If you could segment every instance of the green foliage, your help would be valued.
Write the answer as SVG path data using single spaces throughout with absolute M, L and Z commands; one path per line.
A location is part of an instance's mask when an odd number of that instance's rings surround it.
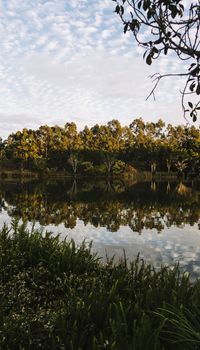
M 125 162 L 124 162 L 120 160 L 116 161 L 114 165 L 112 171 L 113 169 L 113 174 L 117 174 L 115 175 L 122 174 L 125 170 L 126 166 Z
M 163 330 L 163 337 L 170 337 L 173 343 L 179 344 L 183 344 L 183 346 L 189 350 L 198 350 L 200 346 L 200 335 L 199 331 L 200 327 L 200 316 L 199 299 L 196 304 L 193 303 L 190 310 L 182 305 L 181 308 L 177 308 L 170 305 L 167 305 L 165 309 L 159 309 L 156 313 L 164 323 L 165 326 Z
M 180 326 L 174 321 L 182 314 L 183 304 L 186 311 L 191 309 L 195 312 L 195 305 L 198 306 L 199 298 L 199 282 L 191 284 L 188 276 L 180 274 L 178 266 L 173 268 L 163 267 L 158 271 L 138 258 L 133 262 L 128 264 L 125 258 L 116 266 L 111 259 L 103 266 L 99 261 L 97 257 L 91 254 L 90 248 L 83 243 L 80 247 L 76 247 L 73 241 L 60 241 L 59 236 L 55 237 L 49 233 L 42 234 L 36 230 L 28 231 L 25 224 L 21 225 L 14 221 L 10 230 L 6 225 L 0 230 L 0 305 L 1 309 L 0 318 L 0 348 L 12 350 L 25 349 L 110 349 L 119 350 L 123 349 L 140 350 L 179 350 L 196 349 L 199 339 L 199 335 L 191 333 L 190 339 L 182 338 L 191 330 L 184 325 L 191 322 L 191 314 L 184 313 L 185 318 Z M 167 332 L 173 334 L 178 342 L 173 344 L 174 337 L 164 336 Z M 166 311 L 169 304 L 175 311 L 171 318 L 171 311 Z M 195 328 L 199 323 L 193 319 Z M 195 335 L 196 342 L 191 341 Z
M 166 125 L 160 118 L 157 122 L 149 122 L 145 123 L 141 118 L 137 118 L 128 126 L 121 126 L 118 120 L 113 120 L 104 125 L 97 124 L 90 128 L 86 127 L 78 133 L 76 123 L 67 123 L 63 128 L 58 126 L 51 127 L 45 126 L 41 126 L 37 131 L 24 129 L 15 133 L 9 135 L 8 139 L 0 143 L 0 162 L 2 167 L 7 170 L 12 164 L 12 168 L 20 168 L 22 173 L 24 169 L 33 170 L 43 174 L 46 168 L 53 168 L 58 171 L 73 175 L 87 174 L 94 175 L 102 174 L 111 176 L 112 174 L 117 172 L 121 173 L 123 168 L 125 173 L 130 165 L 140 170 L 144 170 L 149 171 L 152 162 L 156 161 L 158 170 L 166 171 L 166 160 L 170 158 L 172 171 L 178 171 L 177 164 L 187 161 L 188 169 L 192 169 L 193 172 L 199 173 L 200 135 L 199 129 L 192 127 Z M 119 166 L 120 162 L 124 162 L 127 167 Z M 105 166 L 105 171 L 100 168 Z

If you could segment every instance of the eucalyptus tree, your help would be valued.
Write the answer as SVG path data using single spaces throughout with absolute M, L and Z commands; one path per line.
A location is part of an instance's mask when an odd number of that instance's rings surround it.
M 133 121 L 129 126 L 130 129 L 132 133 L 133 137 L 133 143 L 136 148 L 139 148 L 143 146 L 145 142 L 145 123 L 142 118 L 137 118 L 133 120 Z
M 115 119 L 113 119 L 107 123 L 108 133 L 108 142 L 110 142 L 111 146 L 112 149 L 118 152 L 124 149 L 125 144 L 124 135 L 124 129 L 121 125 L 119 121 Z
M 172 126 L 171 124 L 168 124 L 166 130 L 166 138 L 168 146 L 170 149 L 172 153 L 176 153 L 180 151 L 181 149 L 182 141 L 184 137 L 185 133 L 185 126 L 180 125 L 176 126 Z
M 160 119 L 156 122 L 147 122 L 145 128 L 147 140 L 148 138 L 151 143 L 158 143 L 162 142 L 162 141 L 164 137 L 165 126 L 165 122 L 161 119 Z
M 79 162 L 80 162 L 79 155 L 80 150 L 83 148 L 83 143 L 80 135 L 78 132 L 76 124 L 73 122 L 71 123 L 66 123 L 64 127 L 64 132 L 66 149 L 68 156 L 68 164 L 72 167 L 73 173 L 75 176 L 77 174 L 77 170 Z
M 164 133 L 164 129 L 165 123 L 160 119 L 157 123 L 149 122 L 145 123 L 142 118 L 136 118 L 129 126 L 132 133 L 131 148 L 131 152 L 133 159 L 136 163 L 141 165 L 141 163 L 146 167 L 150 165 L 155 171 L 155 163 L 160 157 L 160 151 L 164 145 L 163 142 L 165 139 Z
M 5 157 L 5 144 L 2 139 L 1 137 L 0 140 L 0 160 L 2 161 Z
M 80 131 L 80 135 L 81 141 L 84 146 L 84 150 L 94 150 L 95 146 L 94 134 L 92 129 L 87 126 L 86 125 L 82 131 Z
M 181 147 L 187 151 L 187 154 L 189 158 L 198 159 L 200 158 L 200 130 L 196 128 L 193 126 L 188 127 L 190 126 L 184 128 L 184 133 L 181 142 Z
M 24 165 L 25 164 L 26 164 L 28 160 L 34 160 L 40 158 L 40 151 L 39 146 L 37 142 L 36 132 L 30 129 L 30 130 L 24 128 L 22 132 L 19 131 L 10 135 L 8 138 L 6 146 L 8 153 L 11 158 L 12 159 L 19 160 L 21 165 L 21 170 L 23 173 Z
M 82 140 L 79 133 L 78 132 L 76 124 L 73 122 L 69 123 L 66 123 L 63 131 L 66 144 L 66 152 L 67 150 L 70 154 L 71 151 L 78 151 L 82 149 L 82 144 L 83 146 Z
M 106 166 L 107 172 L 109 174 L 110 174 L 117 159 L 117 156 L 124 151 L 124 150 L 127 145 L 127 137 L 129 136 L 127 128 L 122 127 L 119 121 L 115 119 L 113 119 L 106 124 L 108 125 L 103 125 L 98 128 L 97 139 L 96 138 L 98 150 L 102 153 L 105 166 Z
M 52 136 L 50 142 L 50 148 L 52 151 L 56 151 L 59 152 L 63 151 L 63 149 L 65 145 L 65 139 L 63 133 L 63 128 L 57 125 L 51 127 L 52 132 Z
M 41 152 L 44 158 L 47 159 L 49 155 L 50 146 L 52 143 L 52 129 L 50 126 L 46 125 L 42 125 L 37 132 L 37 135 L 39 142 Z
M 156 122 L 147 122 L 146 124 L 142 118 L 136 118 L 129 126 L 129 127 L 132 133 L 135 147 L 139 147 L 138 148 L 142 146 L 147 147 L 151 144 L 160 141 L 162 141 L 164 137 L 164 133 L 165 129 L 164 130 L 165 125 L 164 120 L 160 119 Z

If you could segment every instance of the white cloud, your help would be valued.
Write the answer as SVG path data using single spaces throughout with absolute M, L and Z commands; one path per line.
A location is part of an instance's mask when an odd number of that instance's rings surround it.
M 72 0 L 68 2 L 64 0 L 35 0 L 33 4 L 32 0 L 0 0 L 0 44 L 1 48 L 0 67 L 0 122 L 1 132 L 6 136 L 16 126 L 23 128 L 27 124 L 33 127 L 42 123 L 52 123 L 58 121 L 63 124 L 69 119 L 77 121 L 79 128 L 86 123 L 105 122 L 113 118 L 119 118 L 123 123 L 127 123 L 139 115 L 146 119 L 151 118 L 163 117 L 167 121 L 173 121 L 176 114 L 178 120 L 183 121 L 181 112 L 177 100 L 179 96 L 175 90 L 176 86 L 170 79 L 161 83 L 157 95 L 156 104 L 152 99 L 145 102 L 145 98 L 153 86 L 148 76 L 157 71 L 164 72 L 168 70 L 175 72 L 180 66 L 171 56 L 159 61 L 151 67 L 146 66 L 140 57 L 142 52 L 134 43 L 131 35 L 123 35 L 123 28 L 118 18 L 113 12 L 114 6 L 112 2 L 107 0 L 99 0 L 94 2 L 90 0 Z M 4 116 L 9 116 L 15 123 L 5 123 Z

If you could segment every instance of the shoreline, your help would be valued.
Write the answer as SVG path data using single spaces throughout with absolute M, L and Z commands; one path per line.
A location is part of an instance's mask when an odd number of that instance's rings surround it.
M 22 172 L 18 170 L 0 170 L 0 182 L 21 181 L 21 180 L 25 181 L 29 181 L 50 179 L 59 180 L 70 179 L 74 180 L 75 179 L 89 179 L 93 178 L 97 179 L 116 180 L 124 180 L 126 181 L 131 180 L 135 180 L 139 182 L 154 181 L 160 182 L 164 181 L 175 181 L 179 182 L 180 180 L 184 181 L 193 180 L 200 180 L 200 176 L 197 176 L 193 173 L 184 174 L 181 178 L 177 172 L 157 172 L 153 174 L 147 171 L 139 171 L 133 174 L 129 173 L 126 173 L 118 175 L 98 175 L 100 174 L 92 175 L 84 175 L 80 174 L 74 175 L 61 172 L 53 173 L 47 173 L 39 174 L 41 173 L 25 170 Z

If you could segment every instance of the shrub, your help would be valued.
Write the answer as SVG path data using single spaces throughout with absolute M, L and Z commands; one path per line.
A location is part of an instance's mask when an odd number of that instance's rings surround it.
M 160 350 L 197 349 L 196 343 L 190 342 L 185 337 L 182 343 L 182 333 L 177 331 L 172 322 L 170 325 L 170 314 L 165 314 L 164 319 L 160 310 L 167 310 L 167 306 L 171 305 L 178 315 L 183 308 L 195 310 L 195 306 L 199 301 L 199 283 L 192 285 L 187 275 L 181 275 L 177 266 L 171 269 L 167 267 L 161 267 L 160 271 L 155 271 L 151 265 L 147 265 L 138 258 L 129 265 L 124 257 L 118 265 L 114 264 L 112 259 L 103 265 L 96 256 L 91 254 L 91 246 L 82 245 L 77 247 L 73 241 L 60 241 L 59 235 L 55 237 L 49 233 L 44 234 L 36 230 L 28 231 L 25 224 L 19 225 L 14 221 L 11 228 L 4 226 L 0 232 L 0 305 L 1 309 L 0 318 L 0 349 L 56 349 L 73 349 L 78 350 L 103 349 Z M 169 331 L 175 332 L 176 337 L 166 336 Z
M 123 161 L 119 160 L 117 160 L 114 165 L 112 171 L 113 169 L 113 174 L 117 175 L 123 173 L 125 170 L 126 165 Z

